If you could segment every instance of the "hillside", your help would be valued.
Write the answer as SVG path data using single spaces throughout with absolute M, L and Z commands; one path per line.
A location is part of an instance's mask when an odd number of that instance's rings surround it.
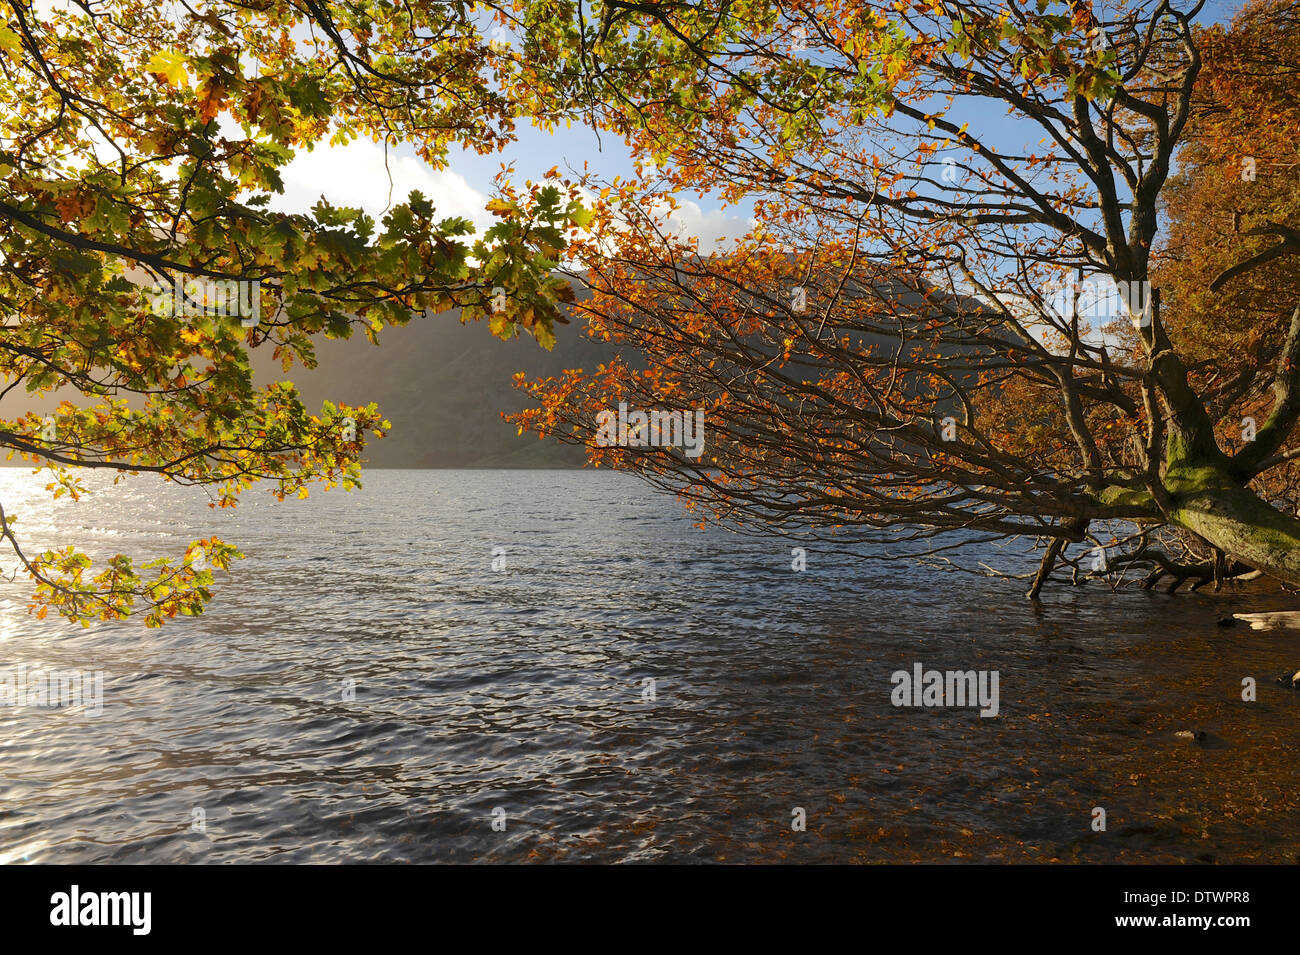
M 381 468 L 555 468 L 582 467 L 585 455 L 581 449 L 529 435 L 520 436 L 500 415 L 527 407 L 528 397 L 513 387 L 512 376 L 520 370 L 531 376 L 557 374 L 565 368 L 589 368 L 612 357 L 614 349 L 579 338 L 577 323 L 559 328 L 555 350 L 546 353 L 530 336 L 503 342 L 491 335 L 485 322 L 461 324 L 454 314 L 415 318 L 407 326 L 385 329 L 376 348 L 360 337 L 345 341 L 318 341 L 319 366 L 311 372 L 296 368 L 285 377 L 267 353 L 254 352 L 258 383 L 287 377 L 299 387 L 309 408 L 317 408 L 324 399 L 357 404 L 375 401 L 394 426 L 386 439 L 369 441 L 364 459 L 369 466 Z

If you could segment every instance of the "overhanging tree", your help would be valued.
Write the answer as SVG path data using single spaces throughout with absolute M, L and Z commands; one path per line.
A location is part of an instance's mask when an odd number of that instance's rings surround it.
M 978 539 L 1033 535 L 1046 545 L 1030 594 L 1091 535 L 1101 573 L 1141 567 L 1149 585 L 1163 574 L 1207 580 L 1257 570 L 1300 585 L 1300 521 L 1255 493 L 1270 472 L 1286 463 L 1300 406 L 1300 311 L 1294 302 L 1270 302 L 1288 316 L 1251 351 L 1230 335 L 1211 356 L 1167 325 L 1153 274 L 1161 263 L 1161 198 L 1190 130 L 1211 136 L 1217 67 L 1207 70 L 1205 48 L 1230 59 L 1233 43 L 1195 23 L 1203 4 L 1134 3 L 738 2 L 554 4 L 540 29 L 567 37 L 576 54 L 554 68 L 552 86 L 582 89 L 598 123 L 625 134 L 648 162 L 638 182 L 610 184 L 588 255 L 590 333 L 623 344 L 643 360 L 527 384 L 541 406 L 518 417 L 519 426 L 590 444 L 593 461 L 627 468 L 679 493 L 705 516 L 734 524 L 887 542 L 964 530 Z M 708 411 L 708 451 L 697 460 L 633 436 L 629 447 L 595 445 L 596 415 L 620 401 L 641 409 L 702 407 Z M 752 202 L 758 226 L 732 248 L 706 255 L 654 213 L 684 188 Z M 1297 95 L 1293 43 L 1234 77 L 1292 108 Z M 1292 4 L 1254 3 L 1232 32 L 1267 36 L 1294 21 Z M 1272 399 L 1251 440 L 1230 445 L 1215 425 L 1253 410 L 1264 393 Z M 1270 363 L 1243 392 L 1230 386 L 1263 353 Z M 1205 561 L 1189 560 L 1178 539 L 1202 543 Z M 1255 267 L 1247 249 L 1226 281 Z M 1177 308 L 1195 308 L 1184 282 Z M 1135 529 L 1116 537 L 1116 521 Z
M 269 480 L 276 495 L 305 494 L 311 483 L 356 485 L 365 438 L 386 428 L 378 408 L 327 404 L 312 414 L 289 382 L 253 387 L 248 350 L 266 348 L 288 368 L 314 365 L 312 336 L 376 338 L 384 326 L 459 306 L 467 319 L 490 315 L 493 332 L 505 338 L 524 328 L 549 348 L 568 285 L 553 274 L 570 232 L 586 214 L 564 183 L 502 188 L 490 205 L 499 222 L 480 237 L 466 219 L 443 217 L 418 193 L 391 207 L 379 224 L 361 211 L 320 203 L 308 214 L 273 213 L 267 199 L 282 189 L 281 170 L 297 151 L 365 136 L 388 145 L 410 144 L 427 163 L 442 166 L 454 144 L 490 153 L 512 138 L 526 76 L 517 53 L 489 37 L 518 21 L 506 4 L 282 1 L 176 3 L 84 0 L 42 6 L 10 0 L 0 6 L 0 343 L 0 400 L 21 394 L 76 393 L 49 416 L 10 413 L 0 420 L 0 448 L 49 469 L 53 495 L 81 496 L 86 469 L 156 474 L 172 482 L 210 488 L 214 505 L 229 506 L 253 481 Z M 28 571 L 37 585 L 32 608 L 84 621 L 143 612 L 150 625 L 202 610 L 214 569 L 227 567 L 237 551 L 214 537 L 193 542 L 188 551 L 140 564 L 121 554 L 99 567 L 73 545 L 39 554 L 24 554 L 13 514 L 0 510 L 0 533 L 16 552 L 7 569 Z M 232 291 L 247 304 L 258 290 L 261 316 L 214 305 Z M 533 103 L 528 114 L 544 125 L 558 116 Z

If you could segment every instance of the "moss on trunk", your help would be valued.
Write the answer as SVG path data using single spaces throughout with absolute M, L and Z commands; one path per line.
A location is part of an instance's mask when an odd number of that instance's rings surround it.
M 1183 464 L 1169 469 L 1164 482 L 1174 498 L 1170 518 L 1174 524 L 1198 535 L 1232 557 L 1291 584 L 1300 585 L 1300 520 L 1279 511 L 1233 480 L 1223 466 Z

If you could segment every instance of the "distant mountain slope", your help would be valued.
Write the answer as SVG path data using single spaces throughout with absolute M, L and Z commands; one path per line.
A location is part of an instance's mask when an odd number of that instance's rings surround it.
M 529 397 L 513 387 L 512 376 L 521 370 L 531 377 L 559 374 L 565 368 L 591 369 L 614 356 L 614 348 L 581 338 L 579 322 L 557 328 L 558 341 L 552 352 L 545 352 L 529 335 L 505 343 L 491 335 L 485 321 L 462 324 L 454 313 L 414 319 L 406 326 L 385 329 L 376 348 L 359 336 L 349 341 L 317 341 L 318 368 L 309 371 L 296 367 L 286 376 L 260 349 L 253 353 L 258 384 L 286 378 L 297 384 L 309 409 L 317 408 L 324 399 L 357 404 L 375 401 L 394 427 L 385 439 L 368 441 L 363 459 L 372 468 L 558 468 L 581 467 L 586 457 L 582 449 L 527 434 L 521 436 L 500 416 L 529 406 Z

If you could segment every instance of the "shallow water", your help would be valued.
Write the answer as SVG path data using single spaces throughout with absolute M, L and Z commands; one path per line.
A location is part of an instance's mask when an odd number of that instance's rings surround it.
M 1296 601 L 1269 594 L 1180 595 L 1055 586 L 1038 607 L 1023 599 L 1024 584 L 866 560 L 811 546 L 806 573 L 791 571 L 790 543 L 695 529 L 676 503 L 624 476 L 601 471 L 371 471 L 364 490 L 277 504 L 256 490 L 234 513 L 208 510 L 203 495 L 140 478 L 77 503 L 50 502 L 27 471 L 0 470 L 0 497 L 30 548 L 76 542 L 94 554 L 179 555 L 190 539 L 215 533 L 246 552 L 206 615 L 150 631 L 135 623 L 76 627 L 27 615 L 25 584 L 0 584 L 0 671 L 20 666 L 103 671 L 103 711 L 0 706 L 0 858 L 11 862 L 480 861 L 1298 861 L 1300 804 L 1294 771 L 1300 696 L 1272 682 L 1280 671 L 1300 668 L 1300 633 L 1216 627 L 1223 613 L 1293 607 Z M 985 719 L 975 709 L 893 707 L 890 674 L 919 662 L 928 668 L 999 671 L 1000 715 Z M 975 557 L 1012 565 L 1021 557 L 987 548 Z M 1241 701 L 1242 678 L 1258 680 L 1258 701 Z M 1175 737 L 1183 729 L 1210 731 L 1206 745 Z M 1106 832 L 1091 830 L 1094 806 L 1107 810 Z M 808 831 L 791 831 L 795 808 L 805 810 Z M 492 570 L 493 547 L 505 547 L 505 570 Z

